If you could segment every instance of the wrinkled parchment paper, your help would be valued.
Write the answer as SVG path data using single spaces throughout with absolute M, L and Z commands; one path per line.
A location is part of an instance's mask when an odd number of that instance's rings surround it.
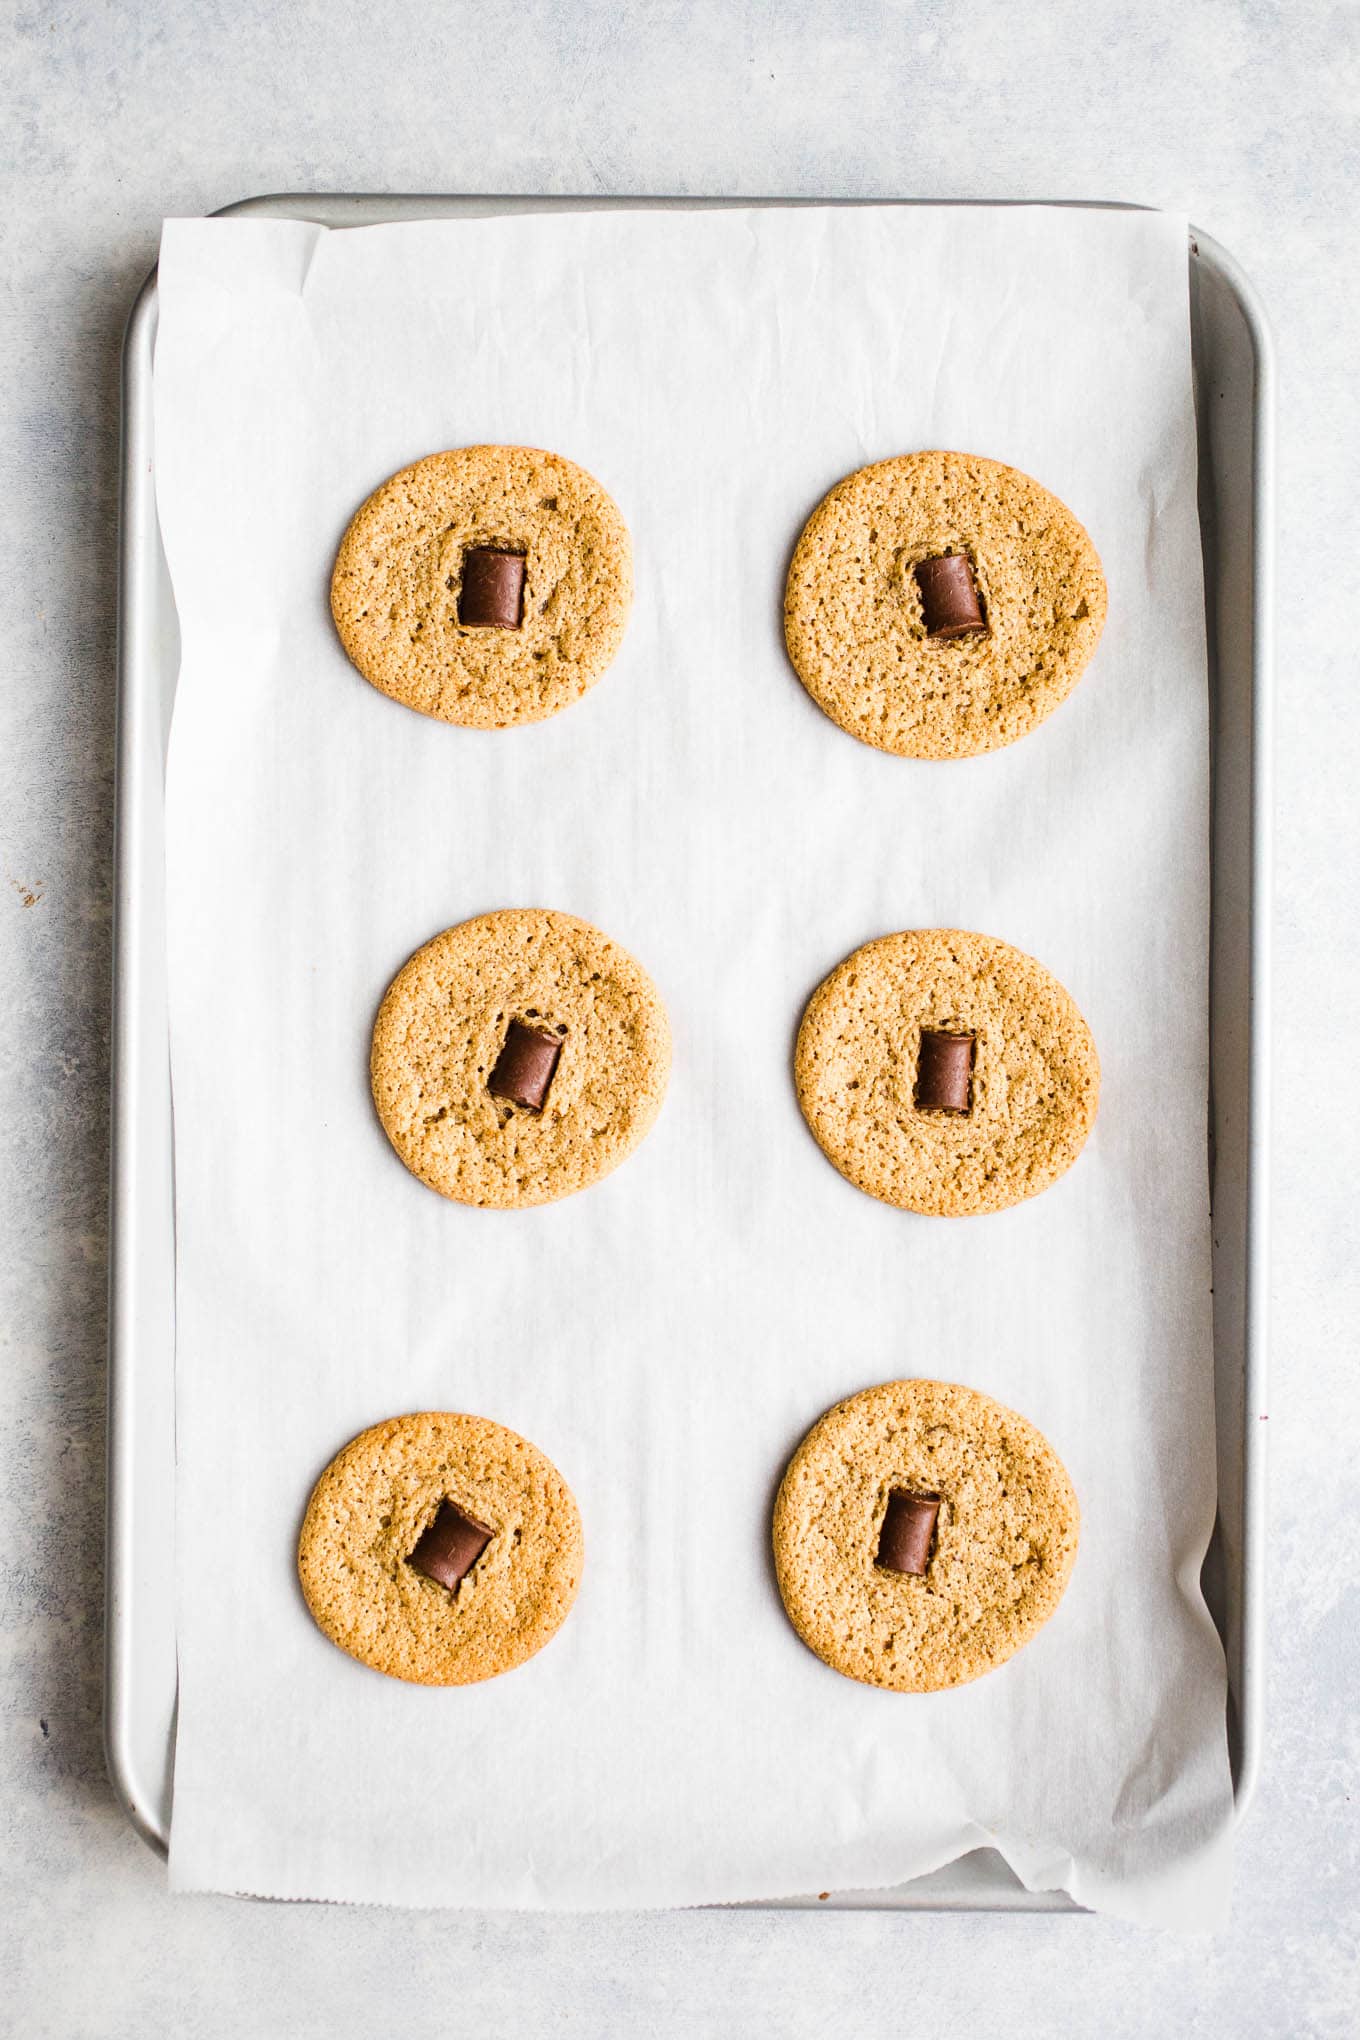
M 1230 1807 L 1221 1652 L 1196 1583 L 1215 1508 L 1205 1124 L 1208 733 L 1183 219 L 1092 210 L 887 208 L 546 214 L 329 232 L 300 222 L 172 221 L 164 228 L 156 370 L 157 488 L 184 647 L 167 773 L 178 1259 L 178 1727 L 170 1872 L 177 1887 L 421 1905 L 604 1907 L 679 1905 L 894 1883 L 991 1844 L 1027 1884 L 1151 1923 L 1212 1926 L 1226 1907 Z M 781 649 L 781 582 L 801 523 L 830 484 L 868 460 L 937 444 L 986 453 L 1028 470 L 1072 505 L 1100 548 L 1111 591 L 1105 640 L 1077 692 L 1043 727 L 1000 755 L 945 765 L 880 756 L 837 730 L 804 695 Z M 838 1678 L 801 1645 L 780 1610 L 768 1551 L 771 1497 L 791 1448 L 831 1402 L 874 1382 L 918 1373 L 968 1382 L 1027 1413 L 1062 1454 L 1085 1516 L 1074 1580 L 1053 1622 L 1007 1667 L 953 1694 L 896 1696 Z M 670 1095 L 651 1137 L 608 1181 L 556 1205 L 513 1215 L 455 1207 L 403 1171 L 370 1109 L 365 1064 L 375 1004 L 407 954 L 441 927 L 511 904 L 582 914 L 636 952 L 663 991 L 676 1039 Z M 1105 1072 L 1099 1124 L 1078 1166 L 1039 1199 L 997 1217 L 935 1222 L 879 1206 L 838 1177 L 802 1126 L 789 1066 L 801 1006 L 824 973 L 870 936 L 932 923 L 983 929 L 1033 952 L 1070 988 L 1093 1028 Z M 473 734 L 417 717 L 368 687 L 345 661 L 327 615 L 328 572 L 348 517 L 376 483 L 425 452 L 480 440 L 542 444 L 585 464 L 613 492 L 636 541 L 637 599 L 622 654 L 592 694 L 543 726 Z M 314 1629 L 294 1581 L 295 1534 L 313 1478 L 353 1432 L 387 1415 L 432 1406 L 486 1413 L 540 1444 L 577 1493 L 588 1557 L 578 1607 L 546 1652 L 506 1678 L 455 1692 L 403 1687 L 349 1661 Z

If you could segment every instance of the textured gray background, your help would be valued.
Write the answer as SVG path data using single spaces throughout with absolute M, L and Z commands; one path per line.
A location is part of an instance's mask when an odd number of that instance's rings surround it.
M 1360 15 L 1355 6 L 1240 0 L 951 5 L 811 0 L 752 5 L 526 0 L 516 8 L 357 0 L 161 0 L 161 4 L 6 6 L 0 86 L 2 392 L 0 511 L 9 651 L 0 676 L 0 1789 L 0 2029 L 24 2036 L 498 2034 L 871 2036 L 1003 2026 L 1009 2034 L 1341 2035 L 1360 2026 L 1360 1828 L 1355 1807 L 1360 1522 L 1353 1450 L 1360 1386 L 1350 1340 L 1357 1286 L 1356 1086 L 1345 1079 L 1359 993 L 1354 586 L 1360 547 L 1356 356 Z M 1100 1921 L 716 1914 L 573 1918 L 417 1915 L 167 1897 L 161 1866 L 130 1833 L 105 1786 L 99 1732 L 108 1009 L 118 346 L 163 214 L 203 212 L 256 190 L 310 188 L 1123 198 L 1183 209 L 1239 257 L 1267 300 L 1281 352 L 1280 657 L 1275 1325 L 1271 1429 L 1271 1670 L 1265 1783 L 1242 1835 L 1233 1928 L 1215 1942 L 1184 1942 Z

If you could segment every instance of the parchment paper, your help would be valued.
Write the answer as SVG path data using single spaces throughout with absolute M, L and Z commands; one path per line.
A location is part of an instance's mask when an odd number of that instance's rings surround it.
M 990 1843 L 1028 1884 L 1152 1923 L 1211 1926 L 1226 1906 L 1230 1806 L 1221 1651 L 1196 1584 L 1214 1510 L 1206 1131 L 1207 732 L 1184 220 L 1089 210 L 812 209 L 535 216 L 330 232 L 299 223 L 173 221 L 164 228 L 155 380 L 159 504 L 184 644 L 168 766 L 170 953 L 177 1182 L 179 1705 L 170 1872 L 177 1887 L 423 1905 L 648 1907 L 885 1885 Z M 1105 640 L 1075 695 L 1039 730 L 997 756 L 940 765 L 881 756 L 839 732 L 804 695 L 781 648 L 781 583 L 801 523 L 832 482 L 870 459 L 938 444 L 986 453 L 1030 471 L 1072 506 L 1101 550 L 1111 593 Z M 1027 1413 L 1064 1457 L 1085 1512 L 1076 1574 L 1055 1619 L 1009 1666 L 958 1692 L 907 1698 L 838 1678 L 801 1645 L 780 1609 L 768 1551 L 771 1498 L 791 1448 L 831 1402 L 877 1381 L 918 1373 L 968 1382 Z M 558 906 L 597 923 L 641 958 L 666 998 L 676 1041 L 670 1094 L 653 1134 L 609 1180 L 559 1204 L 511 1215 L 447 1204 L 402 1170 L 372 1114 L 365 1065 L 375 1004 L 407 953 L 444 926 L 507 905 Z M 1093 1028 L 1105 1074 L 1099 1122 L 1083 1159 L 1046 1195 L 989 1219 L 930 1221 L 882 1207 L 839 1178 L 802 1126 L 789 1064 L 802 1004 L 826 971 L 872 935 L 932 923 L 985 929 L 1035 954 L 1070 988 Z M 328 572 L 348 517 L 377 482 L 427 451 L 481 440 L 543 444 L 585 464 L 615 495 L 636 541 L 637 599 L 622 654 L 591 695 L 542 726 L 472 734 L 406 712 L 349 667 L 328 621 Z M 554 1643 L 511 1676 L 454 1692 L 403 1687 L 349 1661 L 314 1629 L 295 1584 L 294 1541 L 312 1480 L 350 1435 L 386 1415 L 432 1406 L 483 1412 L 534 1439 L 571 1481 L 587 1528 L 580 1601 Z

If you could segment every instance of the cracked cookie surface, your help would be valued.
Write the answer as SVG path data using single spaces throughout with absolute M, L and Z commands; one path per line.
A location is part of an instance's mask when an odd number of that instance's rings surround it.
M 1090 1032 L 1070 994 L 1039 962 L 1003 941 L 970 931 L 931 929 L 891 934 L 856 949 L 814 992 L 802 1018 L 794 1055 L 798 1101 L 814 1137 L 840 1173 L 869 1195 L 906 1210 L 932 1216 L 966 1216 L 1001 1210 L 1045 1190 L 1076 1160 L 1094 1122 L 1099 1098 L 1099 1061 Z M 922 1030 L 974 1036 L 970 1111 L 917 1110 L 917 1082 Z
M 772 1523 L 778 1586 L 789 1618 L 803 1641 L 834 1670 L 862 1682 L 906 1692 L 931 1692 L 967 1683 L 1000 1665 L 1025 1644 L 1054 1612 L 1070 1577 L 1077 1549 L 1080 1513 L 1069 1477 L 1051 1446 L 1028 1420 L 976 1390 L 930 1380 L 905 1380 L 871 1388 L 833 1407 L 808 1433 L 791 1459 L 778 1492 Z M 896 1573 L 874 1562 L 889 1492 L 894 1488 L 940 1496 L 932 1550 L 924 1576 Z
M 340 546 L 332 578 L 330 607 L 350 661 L 375 687 L 424 714 L 468 727 L 497 728 L 549 718 L 591 688 L 615 655 L 623 636 L 632 596 L 631 545 L 625 524 L 611 497 L 584 469 L 557 454 L 527 447 L 480 445 L 430 455 L 382 483 L 354 515 Z M 467 627 L 458 620 L 464 553 L 478 547 L 523 553 L 526 567 L 520 629 Z
M 546 1644 L 572 1609 L 583 1567 L 583 1540 L 578 1507 L 560 1472 L 536 1446 L 504 1427 L 481 1417 L 449 1412 L 426 1412 L 389 1419 L 357 1435 L 326 1467 L 312 1491 L 299 1537 L 298 1572 L 306 1602 L 319 1627 L 338 1647 L 383 1674 L 420 1684 L 458 1685 L 492 1678 L 523 1662 Z M 491 1541 L 452 1593 L 405 1562 L 445 1500 L 492 1531 Z
M 788 655 L 807 690 L 831 719 L 865 743 L 906 757 L 941 759 L 974 755 L 1013 743 L 1049 715 L 1072 690 L 1097 646 L 1106 614 L 1106 589 L 1099 558 L 1085 529 L 1057 497 L 1020 471 L 979 456 L 933 450 L 877 462 L 847 476 L 815 508 L 798 541 L 786 584 L 784 612 Z M 951 553 L 971 558 L 987 628 L 984 634 L 944 640 L 928 637 L 913 569 L 921 561 Z
M 409 959 L 384 995 L 374 1028 L 371 1057 L 372 1091 L 379 1118 L 400 1159 L 424 1184 L 459 1202 L 502 1209 L 542 1204 L 584 1188 L 614 1169 L 642 1140 L 660 1108 L 669 1075 L 670 1039 L 665 1009 L 649 976 L 629 953 L 585 921 L 553 911 L 512 909 L 476 917 L 436 936 Z M 493 1095 L 488 1084 L 512 1021 L 559 1037 L 563 1046 L 541 1112 Z

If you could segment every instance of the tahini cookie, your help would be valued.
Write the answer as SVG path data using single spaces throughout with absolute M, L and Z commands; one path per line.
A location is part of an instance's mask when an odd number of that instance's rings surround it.
M 1057 1607 L 1076 1559 L 1080 1513 L 1070 1481 L 1053 1448 L 1027 1419 L 970 1388 L 928 1380 L 906 1380 L 871 1388 L 835 1406 L 809 1431 L 787 1467 L 774 1508 L 773 1544 L 779 1590 L 790 1620 L 804 1642 L 837 1672 L 866 1683 L 905 1692 L 929 1692 L 964 1684 L 999 1666 L 1030 1640 Z
M 808 1125 L 828 1158 L 856 1186 L 882 1201 L 928 1216 L 964 1216 L 1000 1210 L 1047 1189 L 1077 1158 L 1095 1120 L 1099 1093 L 1099 1062 L 1090 1032 L 1070 994 L 1039 962 L 1003 941 L 970 931 L 931 929 L 890 934 L 855 951 L 816 989 L 803 1015 L 795 1051 L 796 1092 Z
M 349 658 L 371 684 L 410 707 L 447 722 L 490 729 L 548 718 L 593 687 L 619 649 L 632 597 L 631 547 L 627 529 L 612 498 L 584 469 L 556 454 L 525 447 L 479 445 L 431 455 L 390 478 L 362 505 L 344 534 L 330 587 L 334 621 Z
M 670 1031 L 661 998 L 645 970 L 622 947 L 584 921 L 558 912 L 516 909 L 486 914 L 441 933 L 412 956 L 386 991 L 373 1029 L 371 1087 L 380 1121 L 402 1161 L 424 1184 L 461 1203 L 502 1208 L 543 1204 L 584 1188 L 614 1169 L 643 1139 L 660 1109 L 670 1069 Z
M 299 1539 L 298 1570 L 306 1602 L 319 1627 L 342 1650 L 388 1676 L 428 1685 L 461 1685 L 492 1678 L 524 1662 L 548 1642 L 571 1610 L 581 1578 L 584 1542 L 576 1502 L 560 1473 L 539 1449 L 509 1429 L 481 1417 L 447 1412 L 428 1412 L 389 1419 L 356 1436 L 328 1465 L 312 1490 Z
M 830 718 L 866 744 L 907 757 L 938 759 L 967 757 L 1013 743 L 1049 715 L 1074 687 L 1098 644 L 1106 612 L 1106 589 L 1099 558 L 1086 531 L 1061 501 L 1029 476 L 993 460 L 949 451 L 929 451 L 873 463 L 842 480 L 817 506 L 798 541 L 785 588 L 785 631 L 789 656 L 804 686 Z

